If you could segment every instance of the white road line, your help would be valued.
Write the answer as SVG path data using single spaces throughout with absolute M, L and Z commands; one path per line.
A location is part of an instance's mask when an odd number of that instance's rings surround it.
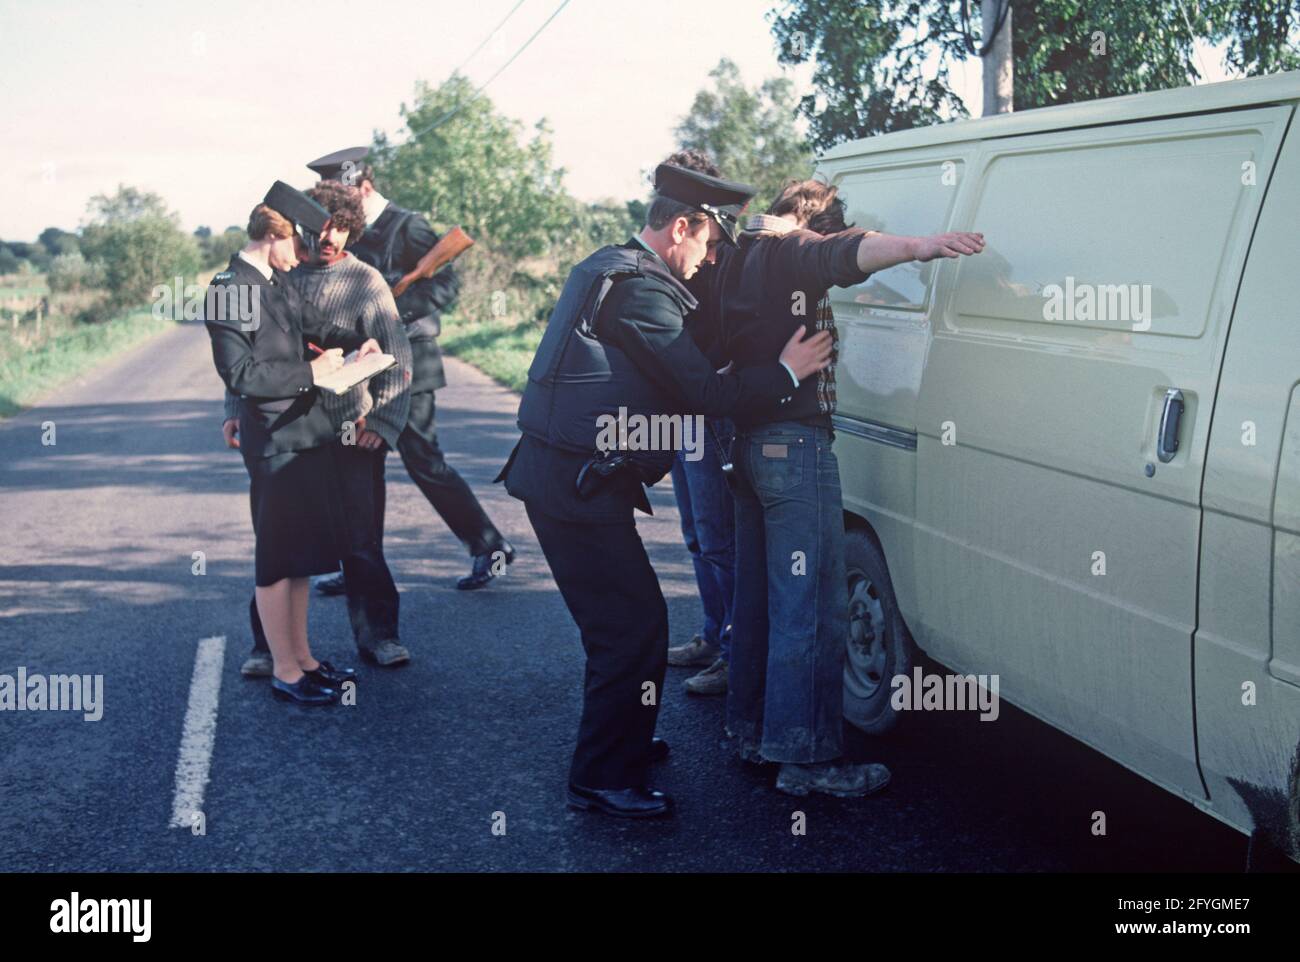
M 202 638 L 198 645 L 177 763 L 174 795 L 170 828 L 192 827 L 195 813 L 202 812 L 205 792 L 208 783 L 212 751 L 214 742 L 226 636 Z

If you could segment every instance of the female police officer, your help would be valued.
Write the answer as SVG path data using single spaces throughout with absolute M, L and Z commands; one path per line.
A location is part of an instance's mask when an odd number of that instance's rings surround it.
M 278 181 L 249 217 L 249 244 L 231 259 L 229 269 L 214 276 L 205 304 L 205 322 L 210 335 L 215 365 L 227 387 L 239 397 L 240 449 L 251 480 L 251 506 L 255 538 L 256 602 L 273 658 L 273 695 L 300 704 L 325 704 L 339 699 L 339 687 L 356 673 L 314 659 L 306 636 L 310 576 L 337 570 L 340 558 L 367 535 L 365 522 L 345 512 L 334 459 L 334 428 L 317 398 L 316 380 L 342 365 L 342 349 L 357 349 L 362 356 L 380 351 L 377 341 L 332 325 L 287 282 L 283 273 L 297 265 L 294 224 L 302 226 L 307 244 L 313 242 L 328 222 L 329 212 L 301 193 Z M 312 341 L 329 348 L 309 361 L 306 354 Z M 251 310 L 229 310 L 235 303 Z

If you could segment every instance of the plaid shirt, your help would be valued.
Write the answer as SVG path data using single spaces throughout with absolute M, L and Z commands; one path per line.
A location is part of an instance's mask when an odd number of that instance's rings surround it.
M 818 332 L 829 331 L 831 336 L 831 348 L 830 361 L 827 367 L 817 373 L 816 393 L 819 411 L 824 414 L 833 414 L 836 409 L 836 395 L 835 372 L 838 356 L 839 339 L 828 292 L 824 293 L 818 302 L 816 309 L 816 328 Z

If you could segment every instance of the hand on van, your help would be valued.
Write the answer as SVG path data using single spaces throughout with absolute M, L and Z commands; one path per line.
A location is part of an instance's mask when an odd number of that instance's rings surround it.
M 832 345 L 830 331 L 822 331 L 806 339 L 802 339 L 806 329 L 801 325 L 787 343 L 778 359 L 789 367 L 800 382 L 808 376 L 821 370 L 829 364 Z
M 925 262 L 942 257 L 953 257 L 976 254 L 982 251 L 985 245 L 984 237 L 981 233 L 969 232 L 951 232 L 921 237 L 909 237 L 877 233 L 866 235 L 859 244 L 857 255 L 857 266 L 863 273 L 870 273 L 911 261 Z

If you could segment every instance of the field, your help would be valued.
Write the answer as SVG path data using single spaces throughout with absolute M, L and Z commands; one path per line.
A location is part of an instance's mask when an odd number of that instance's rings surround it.
M 96 317 L 96 306 L 103 296 L 95 292 L 50 294 L 43 275 L 0 276 L 0 418 L 12 416 L 58 385 L 81 374 L 123 350 L 174 327 L 175 321 L 153 317 L 149 306 L 142 306 L 101 320 Z M 206 282 L 210 272 L 199 279 Z

